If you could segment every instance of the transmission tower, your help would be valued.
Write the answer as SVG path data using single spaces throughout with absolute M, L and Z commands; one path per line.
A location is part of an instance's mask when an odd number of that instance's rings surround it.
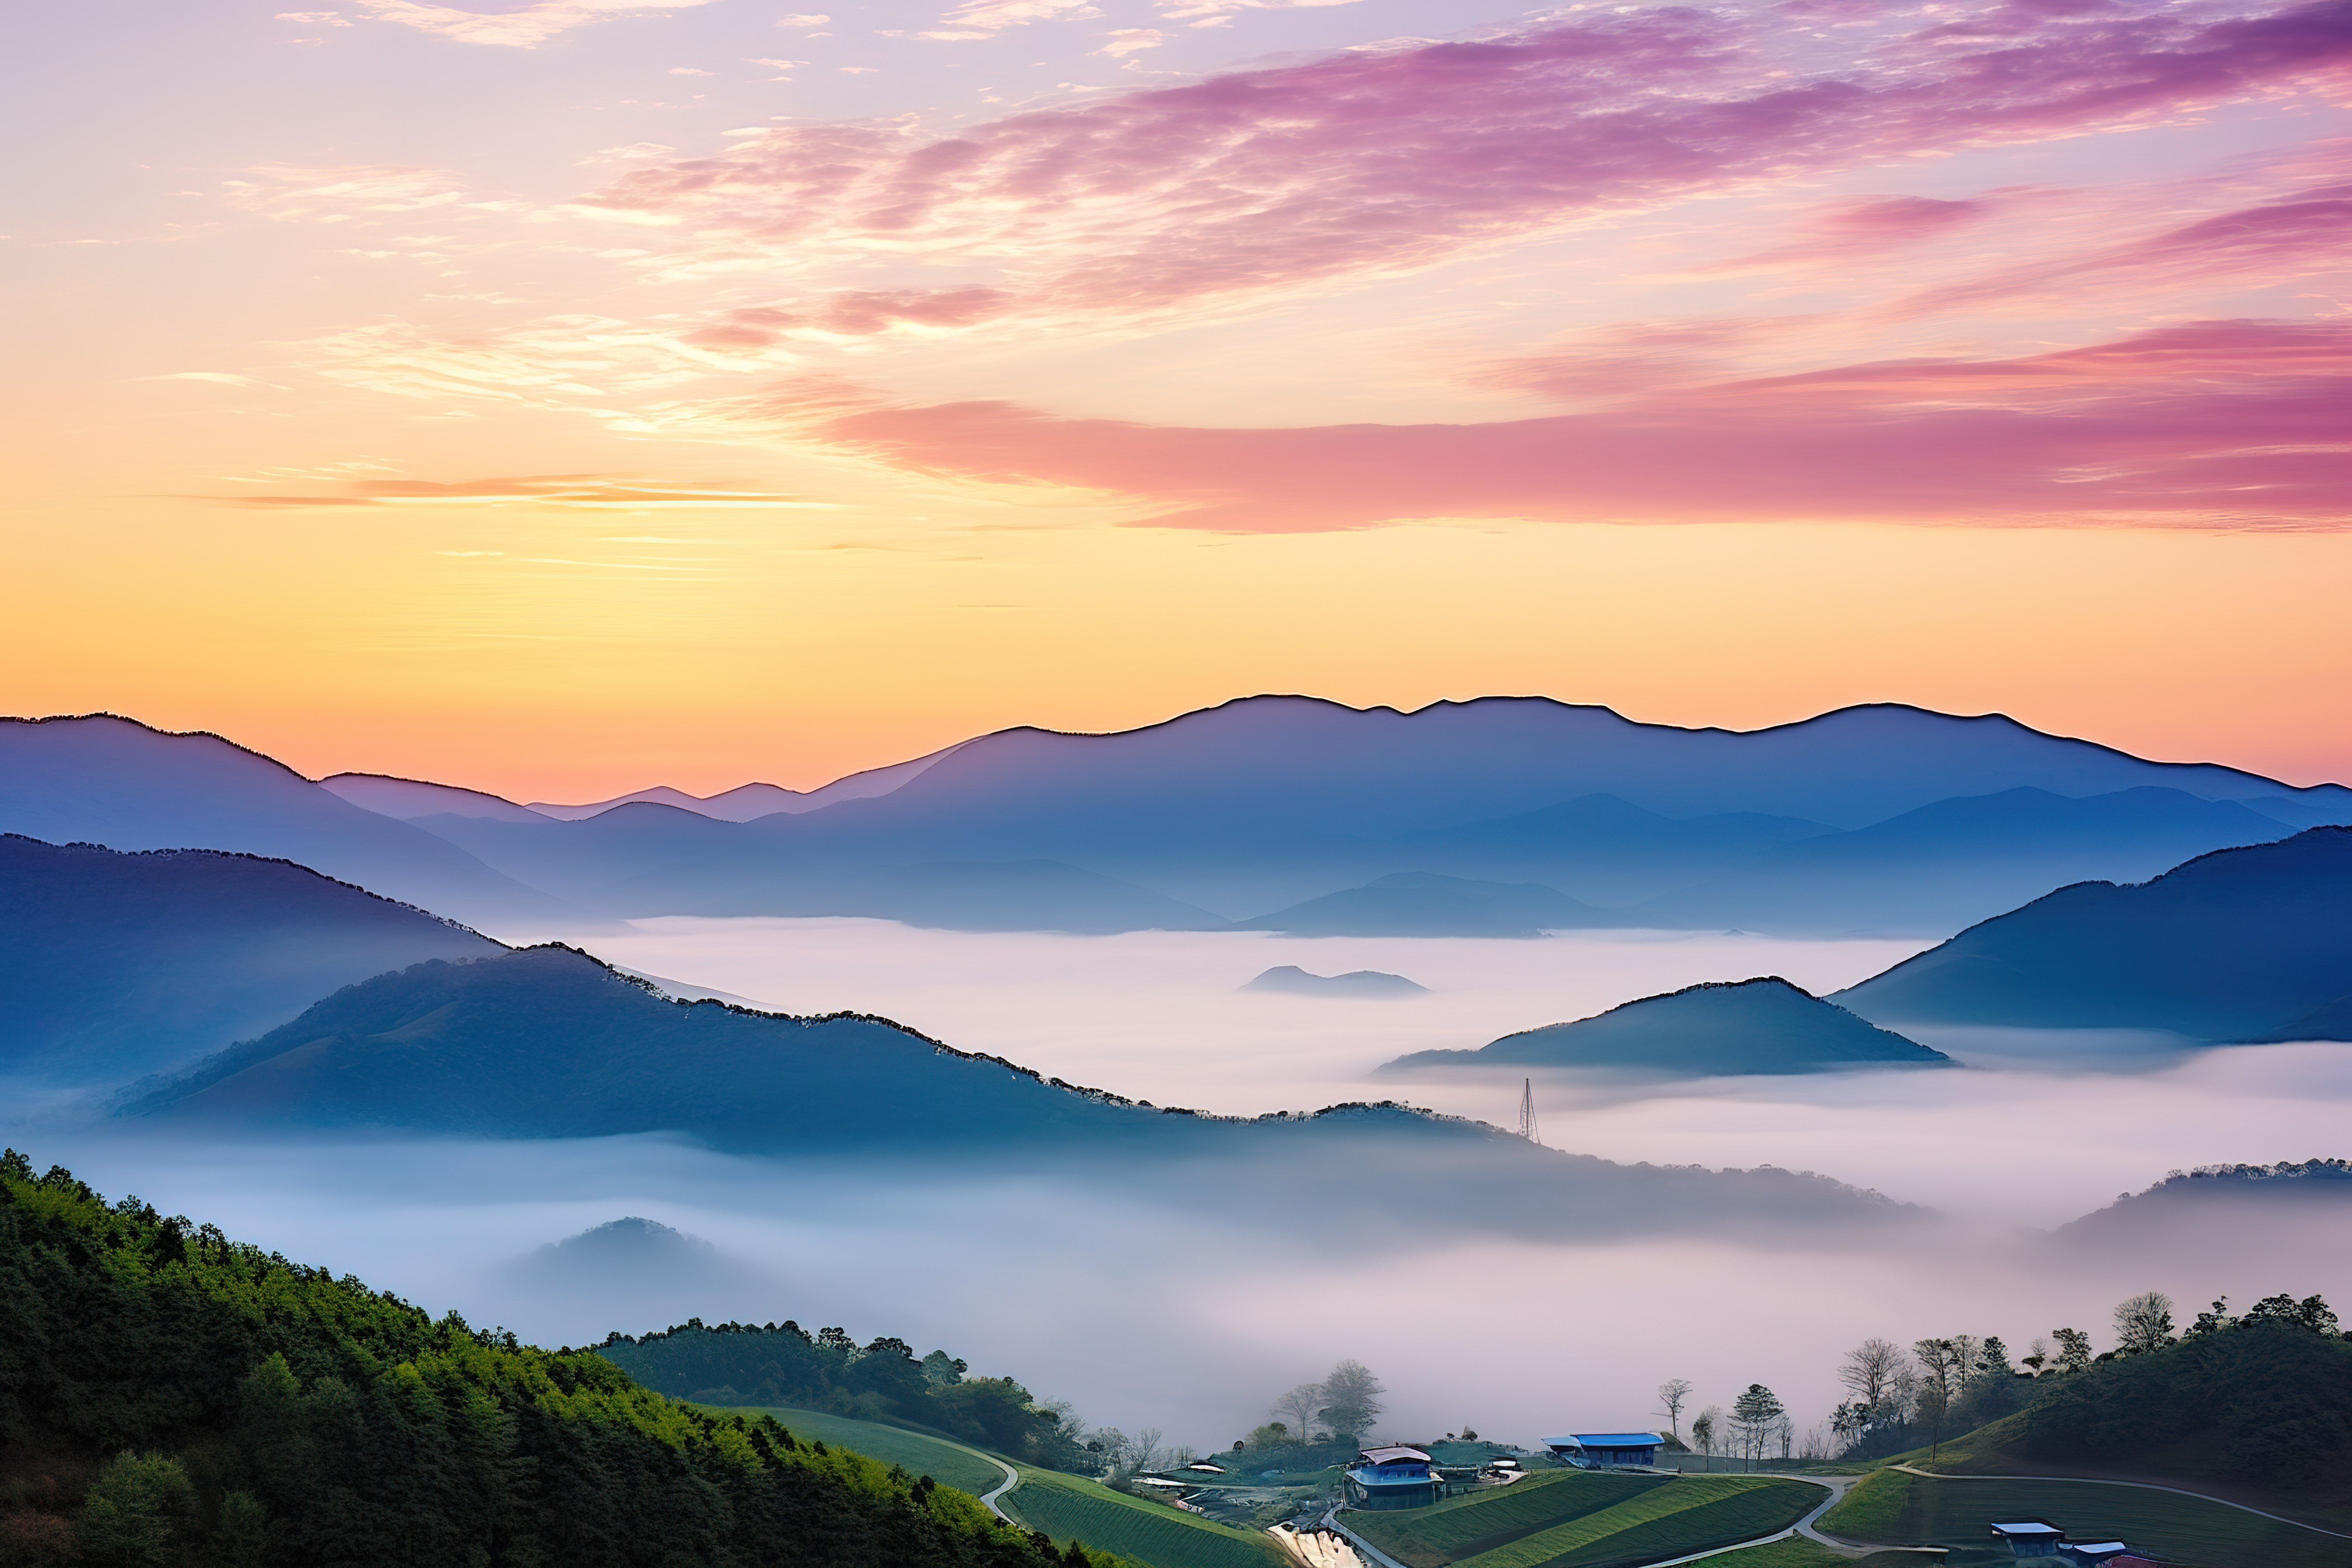
M 1523 1080 L 1523 1094 L 1519 1108 L 1517 1134 L 1534 1144 L 1541 1142 L 1533 1096 L 1531 1079 Z

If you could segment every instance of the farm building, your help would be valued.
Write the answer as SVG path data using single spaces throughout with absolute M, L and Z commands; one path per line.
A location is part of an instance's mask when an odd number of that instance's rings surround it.
M 1655 1433 L 1587 1433 L 1544 1438 L 1545 1447 L 1555 1456 L 1569 1465 L 1587 1468 L 1605 1468 L 1655 1466 L 1664 1439 Z
M 2046 1558 L 2079 1568 L 2127 1568 L 2145 1561 L 2132 1554 L 2126 1542 L 2116 1538 L 2078 1542 L 2069 1541 L 2065 1531 L 2045 1520 L 1994 1521 L 1990 1530 L 1995 1542 L 2007 1545 L 2013 1558 Z
M 1344 1470 L 1350 1500 L 1357 1507 L 1370 1509 L 1409 1508 L 1426 1505 L 1436 1500 L 1441 1483 L 1433 1472 L 1431 1457 L 1422 1450 L 1402 1447 L 1383 1447 L 1363 1450 L 1357 1464 Z

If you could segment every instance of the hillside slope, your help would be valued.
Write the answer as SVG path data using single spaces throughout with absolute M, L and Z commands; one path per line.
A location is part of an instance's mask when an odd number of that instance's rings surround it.
M 1773 975 L 1733 983 L 1703 983 L 1679 991 L 1629 1002 L 1595 1016 L 1507 1035 L 1476 1050 L 1428 1050 L 1395 1059 L 1383 1070 L 1504 1067 L 1606 1068 L 1675 1075 L 1796 1073 L 1863 1066 L 1950 1066 L 1947 1056 L 1874 1026 Z
M 0 1070 L 84 1086 L 122 1081 L 273 1028 L 341 985 L 429 959 L 481 956 L 503 951 L 499 944 L 461 927 L 281 860 L 194 849 L 120 853 L 90 845 L 58 846 L 12 834 L 0 836 Z
M 669 1131 L 740 1152 L 946 1162 L 964 1179 L 1032 1171 L 1076 1178 L 1095 1196 L 1167 1180 L 1177 1165 L 1189 1192 L 1262 1197 L 1267 1184 L 1331 1216 L 1361 1212 L 1388 1226 L 1547 1236 L 1833 1226 L 1843 1229 L 1925 1223 L 1925 1213 L 1822 1178 L 1765 1167 L 1748 1173 L 1621 1164 L 1542 1148 L 1482 1124 L 1382 1103 L 1238 1120 L 1153 1107 L 1045 1079 L 998 1058 L 963 1054 L 884 1020 L 855 1016 L 796 1018 L 702 1002 L 675 1001 L 572 949 L 545 946 L 467 963 L 433 962 L 346 988 L 268 1036 L 217 1055 L 121 1111 L 212 1138 L 363 1128 L 505 1138 L 569 1138 Z M 1418 1162 L 1416 1181 L 1392 1179 L 1402 1160 Z
M 704 1413 L 641 1389 L 601 1355 L 533 1349 L 306 1268 L 126 1200 L 111 1207 L 62 1170 L 35 1181 L 22 1155 L 0 1155 L 0 1469 L 10 1480 L 9 1547 L 37 1562 L 323 1563 L 362 1568 L 470 1563 L 485 1568 L 634 1568 L 667 1562 L 733 1568 L 1104 1568 L 1108 1561 L 994 1523 L 972 1497 L 794 1436 L 773 1421 Z
M 2280 842 L 2209 853 L 2141 885 L 2088 883 L 2064 888 L 1970 930 L 1831 999 L 1886 1025 L 1965 1024 L 2043 1028 L 2128 1028 L 2168 1031 L 2199 1042 L 2245 1041 L 2326 1025 L 2328 1005 L 2352 992 L 2352 827 L 2311 828 Z

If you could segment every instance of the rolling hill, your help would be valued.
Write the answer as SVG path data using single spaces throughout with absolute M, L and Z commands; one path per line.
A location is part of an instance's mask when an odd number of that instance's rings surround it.
M 120 852 L 87 844 L 60 846 L 5 834 L 0 844 L 0 1071 L 74 1085 L 110 1084 L 164 1068 L 277 1026 L 342 985 L 430 959 L 483 956 L 505 950 L 474 931 L 285 861 L 202 849 Z
M 2117 1028 L 2165 1031 L 2194 1042 L 2252 1041 L 2329 1028 L 2337 999 L 2352 994 L 2352 828 L 2328 826 L 2307 829 L 2282 841 L 2207 854 L 2140 885 L 2086 883 L 2067 887 L 1990 921 L 1832 997 L 1859 1015 L 1891 1026 L 1970 1025 L 2045 1029 Z
M 1746 1173 L 1626 1165 L 1542 1148 L 1484 1125 L 1386 1103 L 1238 1119 L 1157 1108 L 1060 1084 L 999 1059 L 959 1052 L 885 1020 L 852 1015 L 802 1019 L 666 996 L 574 950 L 549 945 L 467 962 L 435 961 L 347 987 L 268 1035 L 211 1057 L 117 1112 L 200 1137 L 245 1138 L 357 1129 L 523 1140 L 671 1132 L 738 1152 L 944 1163 L 967 1177 L 1028 1173 L 1077 1177 L 1097 1195 L 1165 1180 L 1171 1167 L 1202 1201 L 1258 1200 L 1270 1186 L 1328 1215 L 1376 1214 L 1384 1226 L 1546 1237 L 1830 1226 L 1846 1229 L 1920 1224 L 1925 1213 L 1824 1179 L 1766 1167 Z M 1391 1179 L 1408 1158 L 1423 1170 L 1412 1184 Z
M 605 1568 L 685 1562 L 716 1568 L 1117 1568 L 1109 1558 L 1051 1546 L 991 1518 L 972 1496 L 793 1433 L 770 1418 L 701 1411 L 646 1390 L 592 1351 L 545 1351 L 298 1263 L 131 1200 L 112 1205 L 59 1168 L 37 1180 L 23 1154 L 0 1155 L 0 1471 L 10 1479 L 5 1544 L 12 1562 L 141 1563 L 551 1564 Z
M 1396 1058 L 1382 1070 L 1402 1071 L 1452 1068 L 1577 1068 L 1678 1075 L 1793 1073 L 1857 1067 L 1949 1066 L 1950 1058 L 1879 1027 L 1778 977 L 1761 977 L 1736 983 L 1704 983 L 1677 992 L 1633 1001 L 1590 1018 L 1507 1035 L 1477 1050 L 1428 1050 Z

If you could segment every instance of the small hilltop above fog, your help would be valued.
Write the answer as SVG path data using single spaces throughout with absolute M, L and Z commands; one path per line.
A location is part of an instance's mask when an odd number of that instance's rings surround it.
M 1267 969 L 1239 989 L 1246 991 L 1309 996 L 1359 999 L 1395 999 L 1427 994 L 1427 988 L 1403 976 L 1384 972 L 1363 970 L 1327 976 L 1316 974 L 1292 964 Z
M 1477 1050 L 1437 1050 L 1414 1053 L 1387 1064 L 1386 1070 L 1501 1066 L 1604 1068 L 1682 1075 L 1775 1074 L 1830 1070 L 1851 1066 L 1951 1066 L 1946 1055 L 1874 1025 L 1774 975 L 1737 982 L 1711 982 L 1627 1003 L 1592 1017 L 1507 1035 Z

